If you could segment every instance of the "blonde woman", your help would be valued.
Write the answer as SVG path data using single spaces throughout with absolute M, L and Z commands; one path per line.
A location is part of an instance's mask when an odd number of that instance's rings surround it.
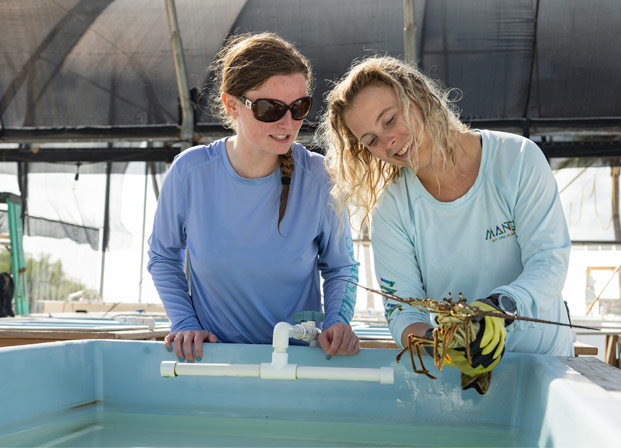
M 323 276 L 323 296 L 325 319 L 319 341 L 328 359 L 335 355 L 352 355 L 359 351 L 359 343 L 349 324 L 355 305 L 355 286 L 342 280 L 358 282 L 358 263 L 354 260 L 349 227 L 339 233 L 340 218 L 335 215 L 330 199 L 330 184 L 323 157 L 312 153 L 295 141 L 303 120 L 311 110 L 311 66 L 293 45 L 272 33 L 233 36 L 218 55 L 213 67 L 219 89 L 212 96 L 215 114 L 236 133 L 206 146 L 195 146 L 178 155 L 167 173 L 158 204 L 150 244 L 148 268 L 171 322 L 171 332 L 165 339 L 166 349 L 175 351 L 181 361 L 201 361 L 203 342 L 272 343 L 273 326 L 280 321 L 292 321 L 292 315 L 299 311 L 323 311 L 319 275 Z M 189 293 L 184 268 L 186 247 L 189 255 L 191 289 Z
M 458 291 L 481 308 L 566 323 L 569 316 L 561 294 L 567 271 L 570 241 L 554 178 L 545 157 L 535 143 L 521 136 L 486 130 L 471 130 L 461 123 L 447 98 L 447 93 L 418 71 L 399 60 L 389 57 L 372 57 L 354 64 L 327 96 L 328 108 L 321 127 L 322 143 L 327 149 L 328 168 L 334 183 L 334 197 L 358 211 L 365 223 L 371 220 L 371 236 L 377 281 L 384 291 L 403 297 L 426 297 L 440 299 Z M 474 355 L 472 367 L 462 359 L 454 359 L 453 366 L 473 376 L 490 371 L 500 360 L 504 350 L 570 356 L 574 352 L 570 328 L 485 317 L 479 333 L 469 349 Z M 393 337 L 402 346 L 407 345 L 409 334 L 430 337 L 432 329 L 430 315 L 386 299 L 385 311 Z

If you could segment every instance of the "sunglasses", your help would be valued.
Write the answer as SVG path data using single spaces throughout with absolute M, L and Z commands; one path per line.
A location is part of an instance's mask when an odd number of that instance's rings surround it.
M 312 104 L 312 97 L 306 96 L 296 100 L 288 105 L 278 100 L 270 99 L 259 99 L 252 101 L 244 97 L 239 97 L 243 104 L 252 110 L 254 118 L 262 122 L 275 122 L 283 118 L 289 109 L 294 120 L 301 120 L 305 118 L 310 111 Z

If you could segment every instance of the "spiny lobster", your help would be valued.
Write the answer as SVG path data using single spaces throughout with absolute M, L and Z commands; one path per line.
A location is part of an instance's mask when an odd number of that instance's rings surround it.
M 421 346 L 433 347 L 433 357 L 435 365 L 441 370 L 445 360 L 451 363 L 450 350 L 455 349 L 464 350 L 468 363 L 472 366 L 472 359 L 470 353 L 470 342 L 475 339 L 480 327 L 479 320 L 473 318 L 486 316 L 579 328 L 594 329 L 589 327 L 545 320 L 497 312 L 486 311 L 468 304 L 466 299 L 459 292 L 459 299 L 455 301 L 449 291 L 449 297 L 440 301 L 427 298 L 411 298 L 405 299 L 398 296 L 357 284 L 357 286 L 397 302 L 411 306 L 423 312 L 435 313 L 438 326 L 433 329 L 433 339 L 412 335 L 408 335 L 408 345 L 396 356 L 396 361 L 399 362 L 404 353 L 409 351 L 413 372 L 435 379 L 424 365 L 420 350 Z M 487 393 L 491 380 L 491 371 L 472 377 L 462 373 L 462 389 L 473 387 L 481 394 Z M 421 368 L 417 368 L 414 357 L 415 353 Z

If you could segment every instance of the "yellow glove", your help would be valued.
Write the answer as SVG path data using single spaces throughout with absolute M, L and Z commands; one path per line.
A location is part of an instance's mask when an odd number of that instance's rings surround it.
M 465 390 L 473 388 L 481 395 L 485 394 L 489 389 L 492 379 L 492 370 L 500 361 L 504 352 L 504 334 L 501 339 L 502 347 L 498 347 L 486 355 L 482 355 L 483 351 L 477 354 L 472 353 L 474 341 L 470 346 L 472 366 L 466 357 L 466 350 L 461 348 L 449 350 L 447 354 L 450 361 L 444 358 L 444 365 L 457 369 L 461 371 L 461 389 Z M 477 339 L 482 339 L 486 338 L 485 331 L 482 327 L 477 335 Z M 499 356 L 495 356 L 499 348 L 503 348 L 500 352 Z M 475 359 L 482 363 L 475 366 Z M 504 326 L 503 325 L 502 330 L 504 332 Z M 490 319 L 498 319 L 494 317 Z M 483 337 L 479 336 L 483 333 Z
M 506 324 L 513 322 L 500 317 L 482 316 L 478 318 L 480 326 L 479 330 L 475 339 L 470 345 L 470 352 L 472 363 L 472 367 L 478 367 L 483 366 L 487 371 L 491 371 L 500 360 L 504 352 L 506 333 Z M 476 307 L 483 311 L 487 311 L 499 314 L 505 313 L 497 303 L 498 296 L 492 296 L 472 302 L 471 306 Z M 513 308 L 510 312 L 515 312 L 515 302 L 507 296 L 503 297 L 509 300 Z
M 443 365 L 456 368 L 466 375 L 473 377 L 492 370 L 497 365 L 500 360 L 500 357 L 492 361 L 492 363 L 486 366 L 485 365 L 471 366 L 467 359 L 464 348 L 449 348 L 444 356 L 440 351 L 439 355 L 443 358 Z M 428 339 L 433 340 L 433 328 L 429 328 L 424 336 Z M 425 346 L 426 351 L 430 356 L 434 356 L 434 348 L 431 346 Z M 474 342 L 469 346 L 473 349 Z M 439 345 L 442 345 L 441 340 L 439 340 Z M 473 357 L 473 353 L 471 351 L 471 358 Z M 482 332 L 479 330 L 477 337 L 478 339 L 478 334 Z
M 464 348 L 450 349 L 447 354 L 449 359 L 444 359 L 444 364 L 458 369 L 467 376 L 474 377 L 490 371 L 498 364 L 504 353 L 506 333 L 505 327 L 513 321 L 502 317 L 480 316 L 473 319 L 479 323 L 479 328 L 474 340 L 469 347 L 471 362 L 469 364 Z M 514 314 L 517 308 L 513 299 L 505 295 L 495 295 L 478 300 L 470 305 L 484 311 L 488 311 L 497 314 Z M 502 299 L 502 306 L 497 303 Z
M 487 365 L 482 364 L 475 366 L 469 364 L 464 351 L 454 349 L 448 350 L 447 354 L 450 361 L 446 358 L 444 360 L 444 365 L 451 367 L 456 368 L 466 375 L 474 377 L 492 370 L 500 361 L 501 357 L 504 352 L 504 346 L 502 352 L 499 357 L 493 358 L 492 356 L 492 362 Z M 470 357 L 473 358 L 472 352 Z

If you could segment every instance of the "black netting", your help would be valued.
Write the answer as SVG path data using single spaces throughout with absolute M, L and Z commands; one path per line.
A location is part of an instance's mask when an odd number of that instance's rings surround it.
M 447 85 L 464 91 L 460 105 L 465 120 L 501 126 L 488 120 L 528 121 L 564 120 L 569 128 L 584 129 L 593 120 L 621 123 L 621 99 L 615 94 L 621 74 L 621 62 L 618 41 L 621 18 L 621 1 L 603 0 L 593 3 L 580 0 L 518 0 L 501 2 L 494 0 L 418 0 L 414 2 L 418 57 L 421 68 Z M 110 140 L 121 137 L 128 128 L 142 127 L 146 135 L 163 126 L 174 134 L 179 119 L 179 99 L 164 1 L 140 0 L 71 0 L 49 2 L 42 0 L 6 0 L 0 3 L 0 117 L 6 132 L 17 129 L 28 133 L 51 127 L 71 128 L 74 136 L 87 131 L 82 127 L 110 127 Z M 272 30 L 292 41 L 309 57 L 316 71 L 315 107 L 309 119 L 316 122 L 329 82 L 340 77 L 355 58 L 377 53 L 403 57 L 403 0 L 263 0 L 208 2 L 201 0 L 180 0 L 176 2 L 190 88 L 202 89 L 210 77 L 206 69 L 228 33 Z M 218 124 L 206 113 L 198 109 L 197 124 Z

